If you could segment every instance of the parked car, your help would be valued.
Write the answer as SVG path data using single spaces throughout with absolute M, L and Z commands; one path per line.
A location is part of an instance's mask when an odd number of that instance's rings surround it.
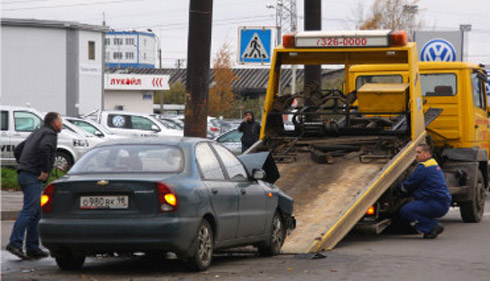
M 99 138 L 105 140 L 103 141 L 122 139 L 126 137 L 118 135 L 117 135 L 105 128 L 99 124 L 91 120 L 75 117 L 66 117 L 63 119 L 77 126 L 91 134 L 92 134 Z
M 155 255 L 172 252 L 195 270 L 205 270 L 211 263 L 214 250 L 245 245 L 255 245 L 264 256 L 278 254 L 288 232 L 296 226 L 293 214 L 293 200 L 273 184 L 279 176 L 271 156 L 266 152 L 246 155 L 240 160 L 217 142 L 206 139 L 169 137 L 150 139 L 129 139 L 103 143 L 91 150 L 78 161 L 65 177 L 58 179 L 47 187 L 43 193 L 42 218 L 39 225 L 40 236 L 44 246 L 49 249 L 61 269 L 68 270 L 81 268 L 87 255 L 115 253 L 122 255 L 137 252 Z
M 171 129 L 167 127 L 150 115 L 145 114 L 121 111 L 100 111 L 98 118 L 98 122 L 104 127 L 114 133 L 120 135 L 134 137 L 156 137 L 179 136 L 183 136 L 183 131 Z
M 215 140 L 220 143 L 227 148 L 234 154 L 237 155 L 242 153 L 242 147 L 241 138 L 243 134 L 243 133 L 239 131 L 235 128 L 224 133 L 217 137 L 216 138 Z
M 10 166 L 15 167 L 17 164 L 13 153 L 16 145 L 25 140 L 31 132 L 42 126 L 44 116 L 39 112 L 34 109 L 26 107 L 6 106 L 0 106 L 1 118 L 1 160 L 2 166 Z M 89 143 L 85 137 L 70 131 L 64 130 L 59 133 L 54 167 L 63 170 L 68 170 L 89 148 Z
M 63 131 L 67 130 L 71 132 L 82 136 L 86 138 L 89 147 L 93 147 L 105 141 L 101 139 L 90 133 L 71 123 L 67 121 L 65 117 L 63 117 L 64 122 L 63 123 Z

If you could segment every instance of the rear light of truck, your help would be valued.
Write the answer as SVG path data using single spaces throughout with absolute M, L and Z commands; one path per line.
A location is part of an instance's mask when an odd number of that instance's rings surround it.
M 179 205 L 177 193 L 176 195 L 175 191 L 171 187 L 164 183 L 158 182 L 156 183 L 157 197 L 158 195 L 159 212 L 172 212 L 177 210 Z
M 53 208 L 53 198 L 55 189 L 55 185 L 53 184 L 49 184 L 45 189 L 41 197 L 41 204 L 42 212 L 45 213 L 51 213 Z

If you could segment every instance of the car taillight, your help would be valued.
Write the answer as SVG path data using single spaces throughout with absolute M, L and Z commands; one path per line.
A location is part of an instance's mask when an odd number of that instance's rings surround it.
M 53 198 L 55 189 L 55 185 L 53 184 L 49 184 L 45 189 L 41 197 L 41 204 L 42 212 L 45 213 L 51 213 L 53 208 Z
M 211 127 L 210 131 L 211 129 L 211 131 L 216 132 L 220 130 L 216 127 Z
M 178 208 L 178 197 L 174 190 L 169 186 L 164 183 L 158 182 L 157 181 L 156 185 L 159 207 L 159 212 L 172 212 L 177 210 Z
M 375 209 L 374 205 L 372 206 L 366 211 L 366 215 L 370 215 L 371 216 L 375 214 Z

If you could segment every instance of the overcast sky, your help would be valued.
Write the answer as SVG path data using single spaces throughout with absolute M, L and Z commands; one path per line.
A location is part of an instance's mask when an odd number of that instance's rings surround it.
M 62 20 L 101 25 L 104 12 L 107 25 L 116 30 L 126 30 L 131 29 L 140 30 L 153 29 L 161 39 L 163 67 L 174 67 L 178 59 L 186 59 L 187 51 L 188 16 L 189 0 L 0 0 L 1 6 L 1 16 L 9 18 L 28 18 Z M 468 38 L 468 50 L 469 60 L 490 65 L 490 0 L 419 0 L 419 16 L 424 20 L 426 29 L 435 30 L 459 30 L 459 24 L 472 24 L 472 29 Z M 238 26 L 275 26 L 275 10 L 266 8 L 266 3 L 275 4 L 277 0 L 214 0 L 212 42 L 212 56 L 216 53 L 220 46 L 228 42 L 232 51 L 236 53 Z M 362 3 L 366 10 L 374 0 L 322 0 L 322 30 L 331 30 L 354 29 L 355 9 Z M 303 0 L 297 0 L 298 29 L 303 30 Z

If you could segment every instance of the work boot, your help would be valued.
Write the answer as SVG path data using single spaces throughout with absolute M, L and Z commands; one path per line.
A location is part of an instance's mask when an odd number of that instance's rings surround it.
M 12 254 L 22 259 L 26 259 L 28 258 L 24 253 L 22 248 L 18 247 L 15 246 L 10 243 L 6 246 L 6 250 Z
M 425 239 L 435 239 L 438 235 L 444 231 L 444 229 L 443 225 L 439 223 L 439 224 L 434 227 L 429 233 L 425 233 L 423 237 Z
M 27 250 L 27 257 L 31 259 L 39 259 L 44 258 L 49 256 L 49 253 L 38 248 L 39 249 L 31 250 Z

